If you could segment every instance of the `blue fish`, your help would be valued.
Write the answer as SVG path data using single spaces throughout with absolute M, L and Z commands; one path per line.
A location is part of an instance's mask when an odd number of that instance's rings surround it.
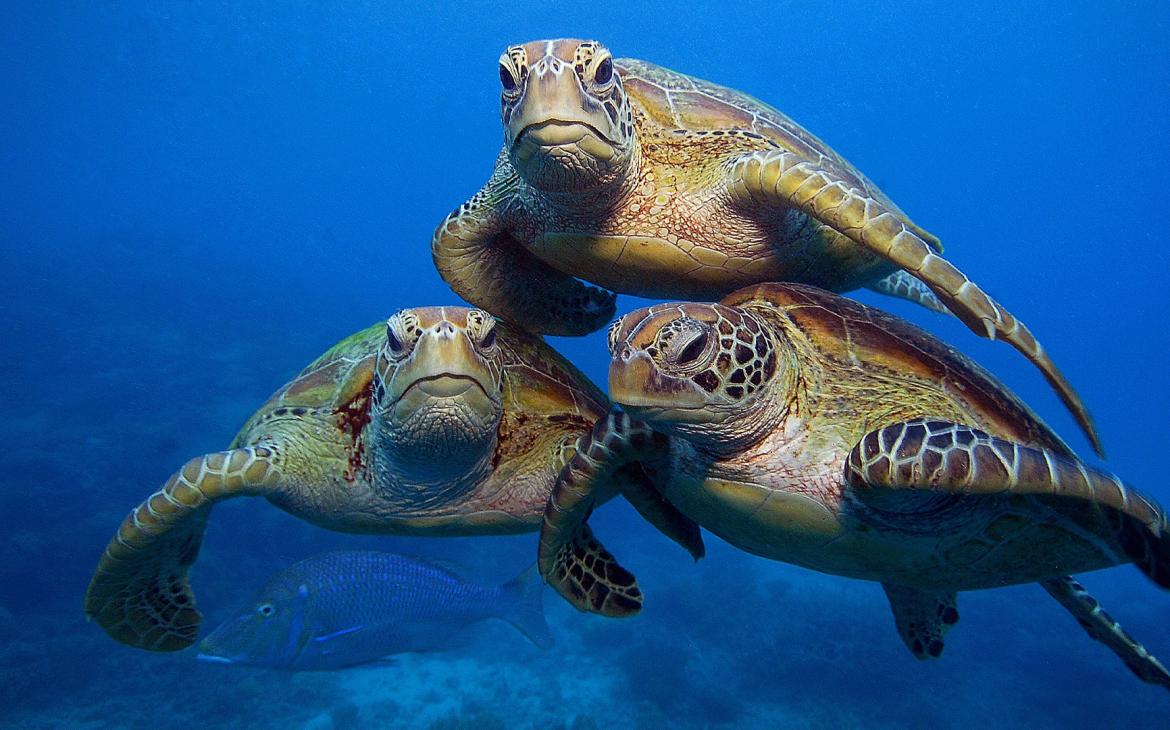
M 449 648 L 466 627 L 489 618 L 506 620 L 540 648 L 552 646 L 552 637 L 542 612 L 541 593 L 543 584 L 534 566 L 504 585 L 488 586 L 466 581 L 441 566 L 395 554 L 364 551 L 329 552 L 298 562 L 271 579 L 252 602 L 208 635 L 199 646 L 198 658 L 205 661 L 291 670 L 330 670 L 367 663 L 401 652 L 422 652 Z

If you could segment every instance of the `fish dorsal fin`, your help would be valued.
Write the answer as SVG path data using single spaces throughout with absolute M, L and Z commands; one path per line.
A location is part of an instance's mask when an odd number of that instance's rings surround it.
M 407 557 L 413 561 L 431 568 L 451 579 L 462 583 L 483 584 L 472 576 L 472 571 L 466 566 L 456 562 L 444 559 L 412 555 Z
M 932 591 L 904 586 L 882 583 L 894 615 L 896 627 L 904 643 L 918 659 L 938 658 L 943 651 L 943 636 L 958 620 L 955 591 Z

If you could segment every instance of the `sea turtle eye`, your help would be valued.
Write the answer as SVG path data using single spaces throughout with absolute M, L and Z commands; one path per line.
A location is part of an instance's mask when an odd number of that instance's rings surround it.
M 257 608 L 257 612 L 261 615 L 265 617 L 269 617 L 273 615 L 275 611 L 274 606 L 269 603 L 260 604 Z
M 594 82 L 600 85 L 604 85 L 610 82 L 613 76 L 613 68 L 611 58 L 605 58 L 598 66 L 594 74 Z
M 618 336 L 621 326 L 621 319 L 612 322 L 609 327 L 607 333 L 607 343 L 610 354 L 615 354 L 618 342 L 617 341 Z
M 401 353 L 404 349 L 404 344 L 395 334 L 391 325 L 387 325 L 386 334 L 387 344 L 391 351 L 395 353 Z
M 497 327 L 493 324 L 489 330 L 483 336 L 481 340 L 481 345 L 482 349 L 487 350 L 495 345 L 497 337 Z
M 510 69 L 501 63 L 499 68 L 499 72 L 501 83 L 505 91 L 510 92 L 515 91 L 518 87 L 517 83 Z
M 703 331 L 697 334 L 674 358 L 677 364 L 684 365 L 694 362 L 702 355 L 705 350 L 709 336 L 709 332 Z

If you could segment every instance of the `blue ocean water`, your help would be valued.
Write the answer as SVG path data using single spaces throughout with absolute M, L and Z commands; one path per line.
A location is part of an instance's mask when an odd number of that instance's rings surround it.
M 406 656 L 392 667 L 299 675 L 199 665 L 190 653 L 154 655 L 120 646 L 83 618 L 81 597 L 103 546 L 125 514 L 188 457 L 222 448 L 266 396 L 332 343 L 402 307 L 456 302 L 432 267 L 427 247 L 435 224 L 485 182 L 501 143 L 496 58 L 507 44 L 544 37 L 595 37 L 612 49 L 744 90 L 781 108 L 852 161 L 947 246 L 949 258 L 1029 324 L 1092 408 L 1109 454 L 1108 468 L 1168 504 L 1163 462 L 1170 437 L 1168 250 L 1163 239 L 1170 186 L 1170 5 L 1138 1 L 1106 11 L 1099 3 L 871 3 L 847 0 L 833 3 L 765 2 L 701 6 L 473 2 L 411 9 L 378 3 L 7 3 L 0 11 L 0 303 L 3 350 L 0 470 L 0 725 L 33 727 L 288 727 L 901 727 L 1098 727 L 1159 723 L 1169 715 L 1170 694 L 1139 682 L 1035 585 L 966 594 L 942 659 L 918 663 L 900 643 L 880 587 L 766 562 L 708 538 L 709 556 L 696 565 L 619 503 L 592 518 L 597 532 L 640 578 L 648 599 L 644 614 L 626 622 L 583 616 L 548 591 L 545 609 L 559 645 L 543 653 L 510 632 L 492 632 L 459 653 Z M 533 560 L 535 536 L 448 540 L 354 537 L 320 531 L 259 502 L 236 500 L 216 509 L 193 581 L 210 626 L 281 567 L 325 549 L 385 549 L 458 561 L 490 582 L 503 581 Z M 1009 347 L 976 339 L 959 323 L 861 292 L 857 297 L 911 318 L 973 356 L 1014 388 L 1085 456 L 1091 450 L 1039 375 Z M 1129 566 L 1083 577 L 1090 590 L 1151 652 L 1170 660 L 1165 623 L 1170 599 Z M 605 382 L 604 334 L 553 342 L 598 382 Z

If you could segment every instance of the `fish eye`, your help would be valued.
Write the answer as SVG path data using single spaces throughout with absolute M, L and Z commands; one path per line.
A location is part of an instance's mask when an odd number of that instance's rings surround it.
M 518 84 L 510 69 L 502 63 L 499 65 L 499 73 L 502 86 L 506 92 L 515 92 L 518 88 Z
M 264 617 L 270 617 L 275 613 L 275 609 L 273 605 L 269 603 L 262 603 L 257 608 L 257 613 Z
M 600 85 L 604 85 L 610 82 L 613 77 L 613 67 L 611 58 L 605 58 L 598 66 L 594 74 L 594 82 Z

